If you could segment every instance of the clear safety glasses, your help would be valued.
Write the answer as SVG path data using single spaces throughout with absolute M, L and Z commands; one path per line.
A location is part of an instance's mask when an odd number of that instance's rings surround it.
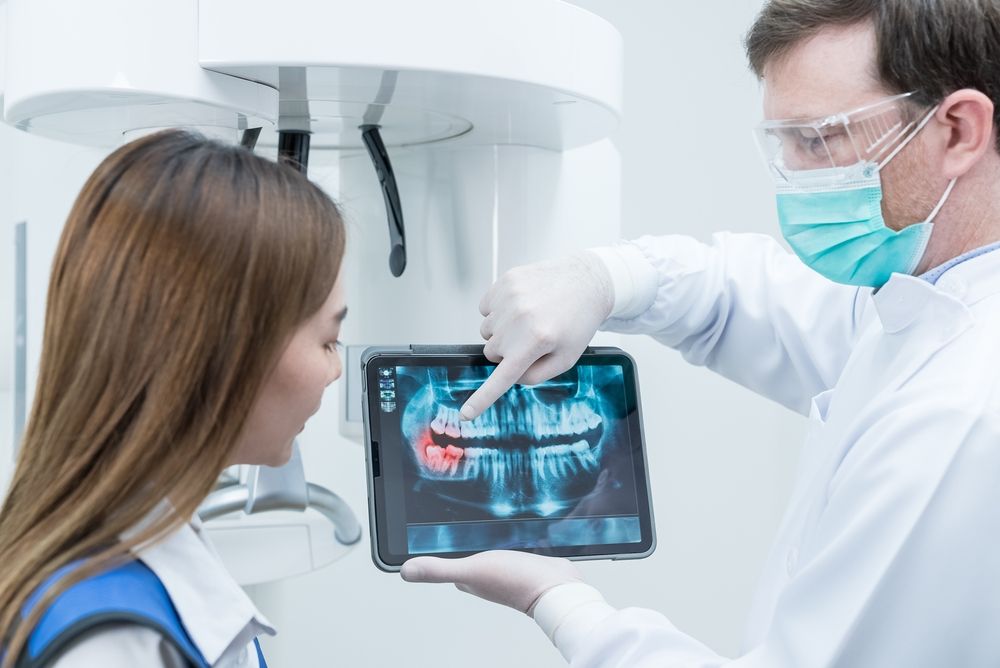
M 855 110 L 814 119 L 773 120 L 760 123 L 755 132 L 757 143 L 770 170 L 779 185 L 811 180 L 833 168 L 849 167 L 861 163 L 880 168 L 905 145 L 905 140 L 917 132 L 932 116 L 926 108 L 922 110 L 910 99 L 914 92 L 894 96 Z

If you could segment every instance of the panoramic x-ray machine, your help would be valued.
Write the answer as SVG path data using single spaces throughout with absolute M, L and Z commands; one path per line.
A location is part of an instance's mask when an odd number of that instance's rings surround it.
M 479 340 L 477 303 L 499 272 L 519 264 L 614 240 L 618 235 L 620 170 L 617 150 L 608 139 L 621 117 L 622 49 L 619 33 L 602 19 L 561 0 L 281 0 L 89 0 L 0 0 L 0 90 L 4 122 L 21 130 L 74 144 L 112 148 L 146 133 L 169 127 L 189 127 L 295 164 L 340 201 L 347 221 L 349 240 L 344 276 L 351 313 L 342 336 L 350 346 L 338 405 L 340 432 L 325 437 L 360 440 L 359 350 L 374 344 L 475 342 Z M 311 482 L 297 448 L 291 463 L 281 468 L 249 467 L 227 471 L 200 511 L 229 567 L 243 584 L 262 582 L 313 570 L 334 560 L 362 538 L 354 512 L 333 492 Z M 39 347 L 32 333 L 18 351 L 22 371 Z M 34 378 L 22 373 L 14 395 L 31 397 Z

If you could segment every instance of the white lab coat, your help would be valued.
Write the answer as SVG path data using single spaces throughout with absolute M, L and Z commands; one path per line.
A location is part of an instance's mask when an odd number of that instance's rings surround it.
M 548 617 L 563 620 L 555 634 L 556 644 L 575 668 L 729 667 L 1000 666 L 1000 250 L 971 259 L 946 271 L 936 283 L 898 274 L 876 292 L 831 283 L 814 273 L 767 236 L 719 234 L 709 246 L 678 235 L 641 239 L 632 246 L 633 261 L 651 263 L 657 282 L 654 305 L 633 320 L 609 320 L 607 330 L 647 334 L 680 351 L 689 362 L 706 366 L 809 417 L 810 425 L 792 497 L 764 569 L 749 620 L 743 655 L 724 658 L 678 629 L 658 612 L 590 603 L 587 612 L 545 611 Z
M 259 668 L 259 662 L 252 638 L 262 634 L 274 635 L 274 630 L 232 577 L 202 532 L 200 521 L 196 518 L 156 544 L 140 552 L 138 556 L 158 577 L 167 591 L 191 639 L 213 668 Z M 52 664 L 52 668 L 132 668 L 140 666 L 154 668 L 187 668 L 188 664 L 172 643 L 150 628 L 129 624 L 117 624 L 99 627 L 73 644 Z

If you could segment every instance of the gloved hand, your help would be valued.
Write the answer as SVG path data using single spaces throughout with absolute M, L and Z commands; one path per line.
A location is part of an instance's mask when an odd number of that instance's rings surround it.
M 508 606 L 531 616 L 535 604 L 544 593 L 558 585 L 582 580 L 580 573 L 573 563 L 565 559 L 514 551 L 496 550 L 456 559 L 449 559 L 433 557 L 416 557 L 404 563 L 401 572 L 402 578 L 409 582 L 439 583 L 443 582 L 454 583 L 458 589 L 489 601 Z
M 516 383 L 532 385 L 545 381 L 571 368 L 586 348 L 600 325 L 607 319 L 614 305 L 614 290 L 610 274 L 601 259 L 592 252 L 585 251 L 564 258 L 514 268 L 505 273 L 491 288 L 480 303 L 480 312 L 485 316 L 480 332 L 486 341 L 485 354 L 488 359 L 499 364 L 488 379 L 466 402 L 461 412 L 464 419 L 475 419 Z

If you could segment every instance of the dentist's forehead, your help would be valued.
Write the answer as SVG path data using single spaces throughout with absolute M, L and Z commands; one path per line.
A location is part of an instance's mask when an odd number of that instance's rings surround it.
M 794 46 L 787 52 L 767 64 L 764 73 L 764 115 L 767 120 L 820 118 L 864 106 L 885 97 L 888 93 L 878 80 L 875 65 L 876 47 L 874 31 L 866 24 L 854 26 L 829 28 Z

